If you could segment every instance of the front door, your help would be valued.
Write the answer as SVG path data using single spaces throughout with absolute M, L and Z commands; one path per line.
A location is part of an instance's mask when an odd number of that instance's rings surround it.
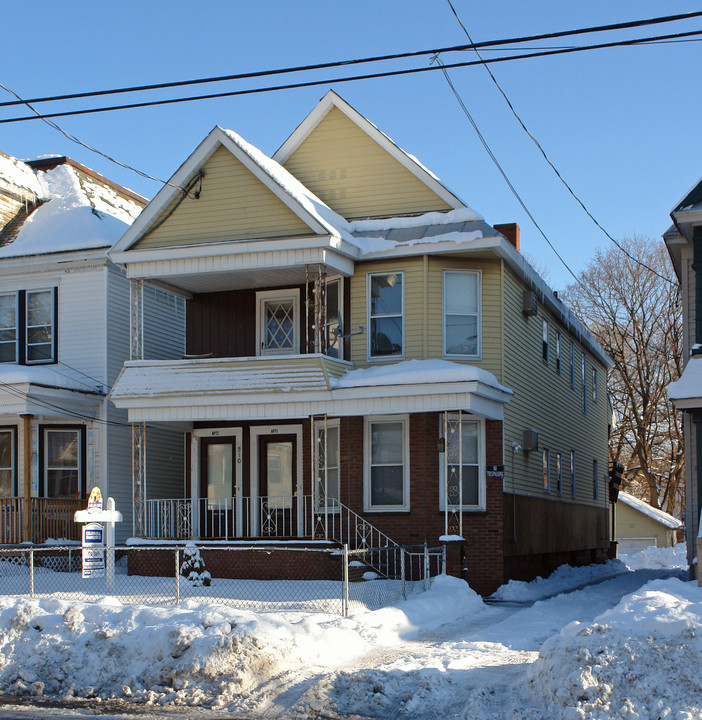
M 200 446 L 201 452 L 201 502 L 200 525 L 202 538 L 227 539 L 241 534 L 236 522 L 236 510 L 235 452 L 236 442 L 235 438 L 221 437 L 202 438 Z
M 297 499 L 296 494 L 297 436 L 293 434 L 275 434 L 273 435 L 259 436 L 259 488 L 261 535 L 271 537 L 291 537 L 297 535 Z

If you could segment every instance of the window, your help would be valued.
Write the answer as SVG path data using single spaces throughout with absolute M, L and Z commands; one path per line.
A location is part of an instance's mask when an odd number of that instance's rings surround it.
M 561 333 L 557 331 L 556 334 L 555 344 L 556 356 L 556 372 L 561 375 Z
M 43 471 L 43 488 L 45 497 L 61 499 L 73 499 L 83 497 L 85 493 L 83 470 L 83 428 L 56 427 L 43 429 L 42 437 Z
M 379 418 L 366 419 L 364 445 L 364 510 L 394 511 L 409 510 L 409 500 L 408 421 L 407 416 L 391 416 Z
M 0 362 L 17 363 L 17 295 L 14 293 L 0 295 Z
M 545 363 L 548 364 L 549 356 L 549 328 L 548 321 L 544 319 L 542 323 L 542 357 Z
M 16 497 L 16 455 L 15 432 L 14 428 L 2 428 L 0 431 L 0 497 L 5 498 Z
M 575 348 L 574 343 L 575 342 L 571 341 L 570 348 L 570 384 L 571 388 L 575 389 Z
M 26 291 L 26 363 L 49 362 L 53 360 L 53 325 L 54 313 L 53 292 L 50 290 Z
M 586 356 L 583 352 L 581 363 L 581 371 L 582 393 L 582 410 L 583 414 L 587 414 L 587 398 L 586 375 Z
M 343 286 L 341 278 L 337 278 L 326 283 L 326 310 L 325 333 L 325 354 L 331 357 L 343 359 L 343 324 L 342 320 L 343 310 Z
M 456 271 L 444 270 L 443 277 L 443 323 L 444 355 L 470 357 L 478 357 L 480 353 L 479 337 L 480 333 L 480 273 L 476 271 Z
M 592 398 L 593 402 L 597 403 L 598 399 L 597 387 L 598 377 L 596 368 L 592 368 Z
M 298 354 L 300 346 L 299 339 L 299 289 L 294 289 L 256 292 L 258 310 L 257 315 L 257 333 L 259 340 L 259 355 L 277 355 Z
M 453 511 L 462 510 L 485 510 L 485 469 L 482 462 L 483 430 L 482 423 L 464 418 L 459 419 L 458 413 L 448 413 L 446 426 L 442 415 L 440 419 L 440 437 L 445 437 L 444 452 L 440 454 L 440 510 L 446 510 L 446 493 L 448 492 L 449 509 Z M 448 483 L 445 481 L 448 472 Z
M 549 493 L 550 489 L 550 453 L 548 449 L 543 449 L 542 456 L 543 490 Z
M 595 458 L 593 461 L 593 499 L 598 501 L 598 462 Z
M 576 496 L 576 482 L 575 459 L 575 451 L 571 450 L 570 453 L 570 468 L 571 490 L 571 496 L 574 497 Z
M 370 358 L 401 357 L 404 352 L 404 285 L 402 271 L 393 273 L 373 274 L 368 275 L 368 308 L 369 346 L 368 350 Z
M 52 289 L 24 290 L 0 295 L 0 362 L 25 364 L 56 363 L 56 318 L 57 288 Z
M 315 451 L 315 506 L 317 510 L 325 509 L 325 499 L 338 502 L 340 498 L 339 453 L 339 440 L 340 432 L 339 419 L 335 420 L 319 421 L 315 423 L 315 438 L 316 442 Z M 338 509 L 338 505 L 332 501 L 326 509 Z
M 560 451 L 556 455 L 556 489 L 558 494 L 562 494 L 562 457 Z

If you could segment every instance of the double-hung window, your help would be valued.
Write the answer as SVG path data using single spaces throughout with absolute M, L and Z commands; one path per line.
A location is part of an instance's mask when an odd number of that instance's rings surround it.
M 63 499 L 73 499 L 83 497 L 85 493 L 83 446 L 84 442 L 83 437 L 84 429 L 75 427 L 43 427 L 42 447 L 43 465 L 42 469 L 44 497 Z
M 29 364 L 52 363 L 56 362 L 56 306 L 57 292 L 55 287 L 50 289 L 22 290 L 16 292 L 0 294 L 0 362 L 8 363 Z
M 398 511 L 409 510 L 409 481 L 408 432 L 409 420 L 406 415 L 365 418 L 364 449 L 364 509 L 370 511 Z
M 340 424 L 338 419 L 315 422 L 315 506 L 317 510 L 333 510 L 338 509 L 337 503 L 340 499 L 339 446 Z
M 483 426 L 479 421 L 469 420 L 464 417 L 460 418 L 457 413 L 449 413 L 446 419 L 441 415 L 440 435 L 444 438 L 443 451 L 440 455 L 439 467 L 440 487 L 440 510 L 446 510 L 446 496 L 448 492 L 448 510 L 453 511 L 473 511 L 485 509 L 485 469 L 482 450 L 484 445 L 483 436 Z
M 549 359 L 549 325 L 547 320 L 543 318 L 542 325 L 542 358 L 544 362 L 548 365 Z
M 481 277 L 479 271 L 455 270 L 443 270 L 443 352 L 445 356 L 470 357 L 480 357 L 480 295 Z
M 300 350 L 299 328 L 300 324 L 299 305 L 299 289 L 288 289 L 286 290 L 262 291 L 256 293 L 257 303 L 257 333 L 259 341 L 258 348 L 260 355 L 281 355 L 298 354 Z
M 368 275 L 368 325 L 369 359 L 379 359 L 397 357 L 402 357 L 404 353 L 404 274 L 399 271 L 389 273 L 374 273 Z
M 0 497 L 5 498 L 16 496 L 16 451 L 15 428 L 0 428 Z
M 343 282 L 341 278 L 337 278 L 326 282 L 326 308 L 325 331 L 325 352 L 327 356 L 343 359 L 343 324 L 342 317 L 343 313 L 342 309 L 343 301 Z
M 562 456 L 559 451 L 556 455 L 556 490 L 558 494 L 562 494 Z
M 556 363 L 556 371 L 560 376 L 561 372 L 561 333 L 557 330 L 555 341 Z

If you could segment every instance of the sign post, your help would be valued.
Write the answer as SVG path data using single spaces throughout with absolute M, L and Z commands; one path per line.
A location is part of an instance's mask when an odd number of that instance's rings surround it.
M 83 578 L 105 577 L 107 590 L 113 588 L 115 569 L 115 522 L 121 522 L 123 518 L 121 512 L 116 511 L 114 499 L 107 497 L 107 507 L 103 510 L 102 498 L 98 488 L 94 488 L 89 499 L 87 510 L 77 511 L 74 515 L 74 522 L 86 523 L 82 535 Z

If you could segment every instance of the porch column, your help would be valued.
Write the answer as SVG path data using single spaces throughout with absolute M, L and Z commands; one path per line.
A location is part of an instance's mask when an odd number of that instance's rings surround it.
M 144 422 L 132 423 L 132 468 L 133 502 L 133 523 L 132 534 L 137 537 L 143 537 L 144 533 L 146 445 L 146 427 Z M 144 360 L 143 327 L 143 278 L 130 278 L 130 360 Z
M 23 422 L 23 456 L 24 460 L 23 479 L 23 504 L 24 508 L 23 519 L 23 542 L 30 542 L 34 540 L 31 534 L 31 422 L 34 415 L 28 414 L 21 415 Z

